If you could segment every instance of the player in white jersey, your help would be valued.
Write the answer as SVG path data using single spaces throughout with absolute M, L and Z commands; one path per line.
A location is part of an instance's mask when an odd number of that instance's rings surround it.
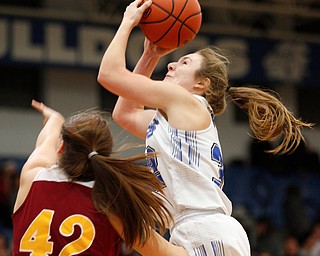
M 173 50 L 162 49 L 145 40 L 144 51 L 133 72 L 129 71 L 126 67 L 125 53 L 130 33 L 139 22 L 144 12 L 150 5 L 151 1 L 136 0 L 127 7 L 120 25 L 101 62 L 97 81 L 105 88 L 115 94 L 120 96 L 113 111 L 113 117 L 116 122 L 130 133 L 146 141 L 146 151 L 156 151 L 157 157 L 148 162 L 165 187 L 165 195 L 171 203 L 174 220 L 170 225 L 171 242 L 183 246 L 189 254 L 194 256 L 205 255 L 233 255 L 250 256 L 250 247 L 247 235 L 240 223 L 231 216 L 232 207 L 231 203 L 222 190 L 224 173 L 221 147 L 214 121 L 215 117 L 223 113 L 226 107 L 226 97 L 230 96 L 232 101 L 241 107 L 247 109 L 253 134 L 260 140 L 274 140 L 281 138 L 281 142 L 272 152 L 287 152 L 295 149 L 302 138 L 300 126 L 311 126 L 296 119 L 277 98 L 268 93 L 258 89 L 245 87 L 239 88 L 229 87 L 227 69 L 228 60 L 214 49 L 209 47 L 182 57 L 176 62 L 168 64 L 168 72 L 163 82 L 150 79 L 152 73 L 161 57 Z
M 147 152 L 160 152 L 156 159 L 149 159 L 149 164 L 153 169 L 153 171 L 163 183 L 165 187 L 169 187 L 166 192 L 167 197 L 173 206 L 175 213 L 188 209 L 206 210 L 214 211 L 219 210 L 229 215 L 231 214 L 231 203 L 222 190 L 224 179 L 224 174 L 221 148 L 217 131 L 213 116 L 209 127 L 198 131 L 187 131 L 177 129 L 171 126 L 160 112 L 157 112 L 149 126 L 146 137 Z M 202 96 L 194 95 L 206 104 L 208 104 Z M 161 152 L 167 152 L 165 155 Z
M 146 138 L 147 152 L 160 152 L 157 158 L 148 160 L 153 171 L 164 184 L 166 195 L 173 207 L 174 222 L 170 225 L 171 242 L 181 245 L 188 251 L 189 255 L 250 255 L 249 243 L 246 234 L 241 226 L 234 218 L 230 217 L 232 209 L 231 202 L 222 190 L 224 181 L 224 174 L 222 154 L 218 134 L 213 115 L 211 116 L 212 120 L 207 129 L 196 131 L 188 131 L 176 129 L 170 125 L 162 114 L 158 110 L 149 126 Z M 206 105 L 211 108 L 203 97 L 194 95 Z

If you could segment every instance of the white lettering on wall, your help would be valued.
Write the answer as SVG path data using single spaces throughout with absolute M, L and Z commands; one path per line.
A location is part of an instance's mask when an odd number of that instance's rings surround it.
M 0 19 L 0 39 L 1 37 L 0 44 L 0 58 L 4 57 L 7 52 L 8 44 L 8 40 L 6 40 L 8 33 L 8 22 L 6 20 Z
M 71 23 L 66 21 L 33 19 L 18 17 L 0 18 L 0 61 L 18 62 L 61 65 L 90 68 L 98 68 L 100 62 L 106 49 L 110 43 L 116 31 L 117 27 L 105 27 L 100 25 L 77 23 Z M 270 41 L 270 48 L 261 47 L 261 53 L 258 43 L 246 38 L 217 36 L 213 39 L 210 35 L 198 35 L 192 42 L 161 58 L 155 70 L 155 75 L 162 74 L 166 71 L 168 62 L 175 61 L 184 55 L 195 51 L 211 44 L 229 52 L 231 64 L 229 70 L 230 79 L 239 80 L 243 79 L 250 80 L 251 76 L 262 81 L 303 82 L 306 76 L 312 71 L 309 67 L 313 51 L 307 43 L 295 42 Z M 134 68 L 143 50 L 143 43 L 144 37 L 138 26 L 130 36 L 126 57 L 128 68 Z M 254 56 L 250 56 L 252 46 L 259 50 Z
M 96 27 L 82 26 L 80 30 L 79 36 L 79 40 L 80 62 L 83 65 L 98 66 L 100 63 L 103 56 L 104 52 L 114 36 L 115 31 L 114 30 Z
M 41 62 L 43 59 L 43 45 L 36 45 L 32 43 L 32 32 L 31 23 L 25 20 L 14 20 L 12 26 L 12 58 L 15 60 L 20 61 Z
M 29 62 L 47 64 L 74 65 L 88 67 L 98 67 L 104 52 L 114 36 L 115 29 L 90 26 L 75 26 L 75 35 L 78 37 L 74 39 L 77 45 L 67 45 L 66 39 L 67 37 L 65 24 L 62 22 L 42 22 L 43 30 L 36 30 L 31 21 L 23 19 L 13 19 L 10 24 L 10 20 L 0 20 L 0 52 L 0 59 L 7 58 L 19 62 Z M 33 37 L 37 33 L 37 37 L 42 43 L 34 42 Z
M 64 27 L 63 24 L 55 23 L 48 23 L 45 30 L 46 46 L 47 46 L 46 53 L 47 60 L 51 63 L 76 64 L 76 50 L 75 48 L 67 47 L 66 44 L 65 40 L 66 36 L 66 32 Z
M 306 73 L 308 64 L 308 48 L 306 44 L 302 43 L 296 43 L 284 42 L 276 45 L 274 48 L 274 50 L 267 54 L 263 62 L 264 67 L 268 78 L 274 80 L 297 82 L 302 81 Z

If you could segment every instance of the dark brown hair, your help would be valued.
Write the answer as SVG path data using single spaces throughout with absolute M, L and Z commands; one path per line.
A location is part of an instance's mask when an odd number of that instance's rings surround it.
M 124 236 L 127 247 L 132 247 L 133 243 L 144 244 L 151 234 L 151 228 L 159 228 L 164 231 L 166 223 L 169 221 L 171 216 L 166 207 L 166 201 L 161 195 L 163 191 L 162 184 L 150 170 L 148 167 L 138 163 L 153 155 L 141 154 L 128 158 L 111 157 L 113 150 L 113 139 L 107 121 L 106 113 L 95 110 L 91 110 L 77 114 L 66 120 L 62 130 L 62 138 L 64 142 L 64 150 L 59 161 L 59 165 L 67 174 L 72 181 L 86 181 L 95 180 L 92 192 L 92 197 L 96 209 L 106 215 L 113 214 L 120 218 L 124 226 Z M 89 159 L 88 156 L 91 151 L 95 151 L 99 154 L 94 155 Z
M 239 107 L 248 111 L 249 123 L 254 136 L 261 141 L 272 141 L 281 140 L 278 146 L 267 152 L 274 153 L 285 153 L 294 151 L 302 140 L 304 140 L 301 130 L 302 127 L 311 127 L 312 125 L 294 117 L 294 116 L 275 95 L 272 91 L 265 91 L 261 89 L 246 86 L 244 87 L 229 87 L 228 74 L 228 68 L 229 60 L 224 55 L 220 49 L 213 47 L 207 47 L 196 52 L 204 58 L 201 67 L 195 75 L 200 78 L 209 78 L 211 82 L 211 86 L 205 91 L 205 97 L 213 109 L 215 115 L 220 115 L 225 111 L 227 102 L 226 99 L 229 95 L 232 101 Z

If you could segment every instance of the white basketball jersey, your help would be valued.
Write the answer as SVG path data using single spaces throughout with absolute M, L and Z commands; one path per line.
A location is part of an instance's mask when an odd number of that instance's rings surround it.
M 146 139 L 146 152 L 157 152 L 157 158 L 148 161 L 148 165 L 152 167 L 154 174 L 164 183 L 166 196 L 174 208 L 173 215 L 179 212 L 187 209 L 204 210 L 211 210 L 220 209 L 231 216 L 232 206 L 230 201 L 222 190 L 224 180 L 223 159 L 218 134 L 213 115 L 209 127 L 203 130 L 193 131 L 180 130 L 172 127 L 161 113 L 157 111 L 147 130 Z M 196 96 L 201 102 L 207 106 L 209 111 L 212 113 L 211 107 L 203 97 Z

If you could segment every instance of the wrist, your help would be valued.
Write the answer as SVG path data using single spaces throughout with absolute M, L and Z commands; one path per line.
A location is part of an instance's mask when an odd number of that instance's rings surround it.
M 151 60 L 156 61 L 160 61 L 158 60 L 162 57 L 159 53 L 152 51 L 154 50 L 146 49 L 145 49 L 142 55 L 142 57 L 143 57 L 151 61 Z
M 120 24 L 119 28 L 125 28 L 129 30 L 130 31 L 135 27 L 137 26 L 136 22 L 133 19 L 129 18 L 128 18 L 124 16 L 122 19 L 121 23 Z

